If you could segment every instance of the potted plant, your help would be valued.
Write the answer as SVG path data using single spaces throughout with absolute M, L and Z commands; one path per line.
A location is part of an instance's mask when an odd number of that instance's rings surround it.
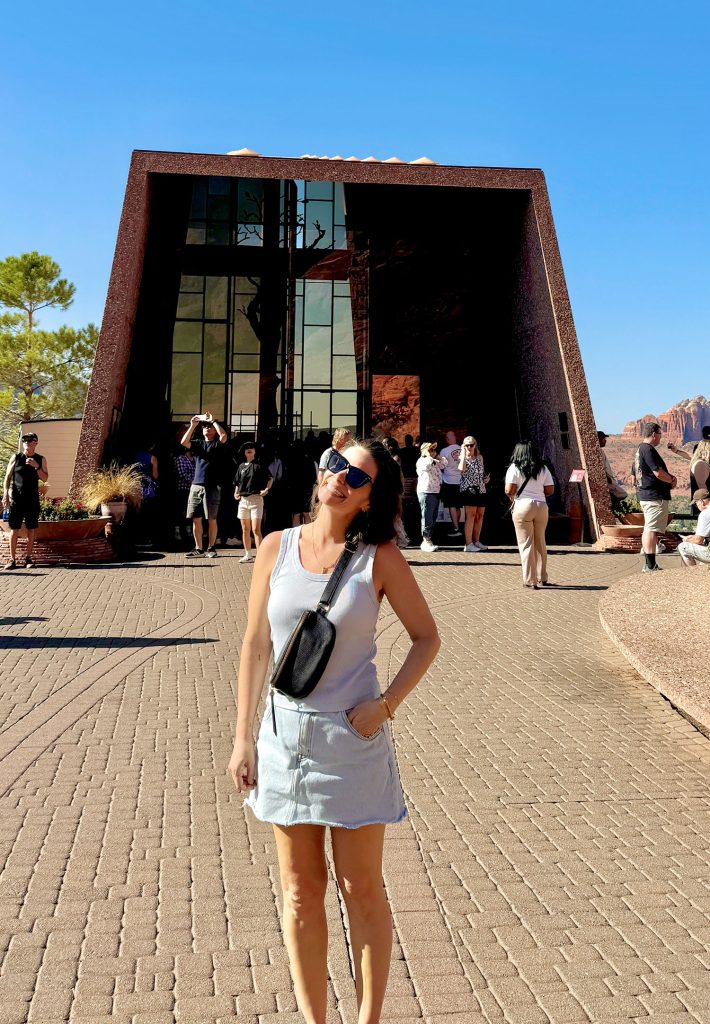
M 644 523 L 644 518 L 638 498 L 634 495 L 629 495 L 617 504 L 615 506 L 613 510 L 616 517 L 623 524 L 643 527 Z M 673 520 L 673 513 L 670 513 L 668 519 L 668 524 Z
M 80 490 L 81 499 L 88 509 L 95 510 L 100 507 L 102 515 L 110 518 L 117 523 L 122 523 L 129 505 L 136 509 L 140 506 L 143 491 L 141 467 L 137 464 L 122 466 L 117 462 L 113 462 L 108 466 L 100 469 L 93 473 Z
M 48 499 L 45 489 L 40 498 L 40 515 L 35 537 L 36 542 L 73 541 L 89 539 L 99 536 L 108 520 L 100 516 L 90 516 L 86 508 L 68 498 Z M 4 519 L 1 523 L 3 532 L 10 533 L 9 525 Z M 27 534 L 24 527 L 20 532 L 21 537 Z

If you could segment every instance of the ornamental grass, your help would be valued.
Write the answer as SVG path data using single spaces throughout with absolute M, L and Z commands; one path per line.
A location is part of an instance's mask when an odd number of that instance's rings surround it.
M 142 467 L 138 464 L 123 466 L 117 462 L 113 462 L 108 466 L 100 469 L 93 473 L 80 490 L 81 502 L 94 512 L 102 504 L 120 501 L 124 501 L 133 508 L 138 508 L 142 500 L 143 486 Z

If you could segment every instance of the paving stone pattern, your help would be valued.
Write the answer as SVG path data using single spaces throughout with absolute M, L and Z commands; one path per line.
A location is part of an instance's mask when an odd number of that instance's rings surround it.
M 710 899 L 709 742 L 634 673 L 601 631 L 598 598 L 608 585 L 639 568 L 638 558 L 562 549 L 550 558 L 551 575 L 561 586 L 536 592 L 523 590 L 515 551 L 498 549 L 483 555 L 411 553 L 411 562 L 439 622 L 444 646 L 435 667 L 396 716 L 395 740 L 411 817 L 387 833 L 384 877 L 396 920 L 393 964 L 384 1018 L 442 1024 L 644 1021 L 667 1024 L 710 1021 Z M 239 1021 L 251 1024 L 297 1024 L 296 1009 L 278 917 L 279 896 L 271 831 L 245 811 L 225 772 L 234 726 L 234 684 L 251 570 L 230 550 L 215 562 L 184 563 L 177 555 L 139 565 L 3 574 L 4 614 L 0 622 L 0 1024 L 173 1024 Z M 344 910 L 333 880 L 327 906 L 331 935 L 330 1021 L 354 1024 L 356 1016 Z M 383 683 L 396 669 L 408 647 L 400 625 L 386 606 L 379 622 L 378 663 Z

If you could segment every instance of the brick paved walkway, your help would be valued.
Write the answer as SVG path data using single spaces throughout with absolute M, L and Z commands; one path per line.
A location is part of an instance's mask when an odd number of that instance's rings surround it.
M 551 556 L 551 577 L 562 586 L 551 591 L 524 591 L 514 552 L 496 550 L 484 555 L 410 553 L 416 573 L 436 613 L 444 643 L 439 662 L 397 716 L 396 740 L 411 818 L 388 831 L 385 872 L 397 934 L 385 1017 L 445 1024 L 640 1021 L 667 1024 L 710 1021 L 710 804 L 707 793 L 710 744 L 633 672 L 600 628 L 597 604 L 604 587 L 639 567 L 636 558 L 566 551 Z M 87 1024 L 204 1024 L 238 1020 L 250 1024 L 296 1024 L 296 1015 L 277 914 L 278 889 L 271 832 L 244 812 L 225 772 L 234 724 L 233 688 L 250 571 L 232 550 L 215 562 L 185 563 L 178 555 L 136 566 L 5 573 L 0 624 L 0 1024 L 80 1022 Z M 354 998 L 341 905 L 333 882 L 329 890 L 332 1021 L 355 1022 Z M 395 670 L 407 646 L 397 620 L 383 608 L 378 655 L 382 680 Z

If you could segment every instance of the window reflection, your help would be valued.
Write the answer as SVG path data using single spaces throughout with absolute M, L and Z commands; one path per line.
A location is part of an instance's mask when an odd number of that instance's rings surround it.
M 295 282 L 294 366 L 293 385 L 294 430 L 299 431 L 330 429 L 336 418 L 343 417 L 350 423 L 356 423 L 357 397 L 357 379 L 351 305 L 348 282 L 300 279 Z
M 288 248 L 291 228 L 295 230 L 296 248 L 327 249 L 347 249 L 345 196 L 343 183 L 286 180 L 279 182 L 278 206 L 274 196 L 273 209 L 267 209 L 264 181 L 260 179 L 211 177 L 194 177 L 186 241 L 187 245 L 213 245 L 264 246 L 266 220 L 270 218 L 274 224 L 272 235 L 275 244 L 282 248 Z
M 234 429 L 249 422 L 255 429 L 259 403 L 259 372 L 266 373 L 286 408 L 293 408 L 298 428 L 330 429 L 337 423 L 354 425 L 357 417 L 357 375 L 349 281 L 315 277 L 287 278 L 291 257 L 288 248 L 322 250 L 348 248 L 344 186 L 338 182 L 284 180 L 273 184 L 259 178 L 194 177 L 186 230 L 186 245 L 245 249 L 269 246 L 263 254 L 234 251 L 229 260 L 241 273 L 229 276 L 213 272 L 226 264 L 226 254 L 189 254 L 189 265 L 210 267 L 211 275 L 182 275 L 177 302 L 173 335 L 174 371 L 171 387 L 171 406 L 175 416 L 209 406 L 214 415 L 223 415 Z M 260 294 L 261 278 L 247 274 L 252 268 L 283 281 L 283 318 L 290 316 L 287 353 L 280 348 L 277 356 L 261 344 L 263 306 Z M 301 253 L 296 258 L 308 267 L 321 258 Z
M 297 188 L 296 235 L 298 248 L 329 249 L 347 249 L 345 218 L 344 188 L 343 183 L 298 181 Z
M 180 418 L 208 408 L 218 418 L 225 418 L 225 382 L 227 351 L 228 296 L 228 277 L 182 275 L 176 307 L 176 317 L 173 333 L 173 355 L 170 388 L 170 405 L 173 417 Z
M 200 354 L 189 354 L 177 353 L 173 355 L 171 385 L 171 407 L 175 417 L 193 415 L 199 405 L 200 399 Z

